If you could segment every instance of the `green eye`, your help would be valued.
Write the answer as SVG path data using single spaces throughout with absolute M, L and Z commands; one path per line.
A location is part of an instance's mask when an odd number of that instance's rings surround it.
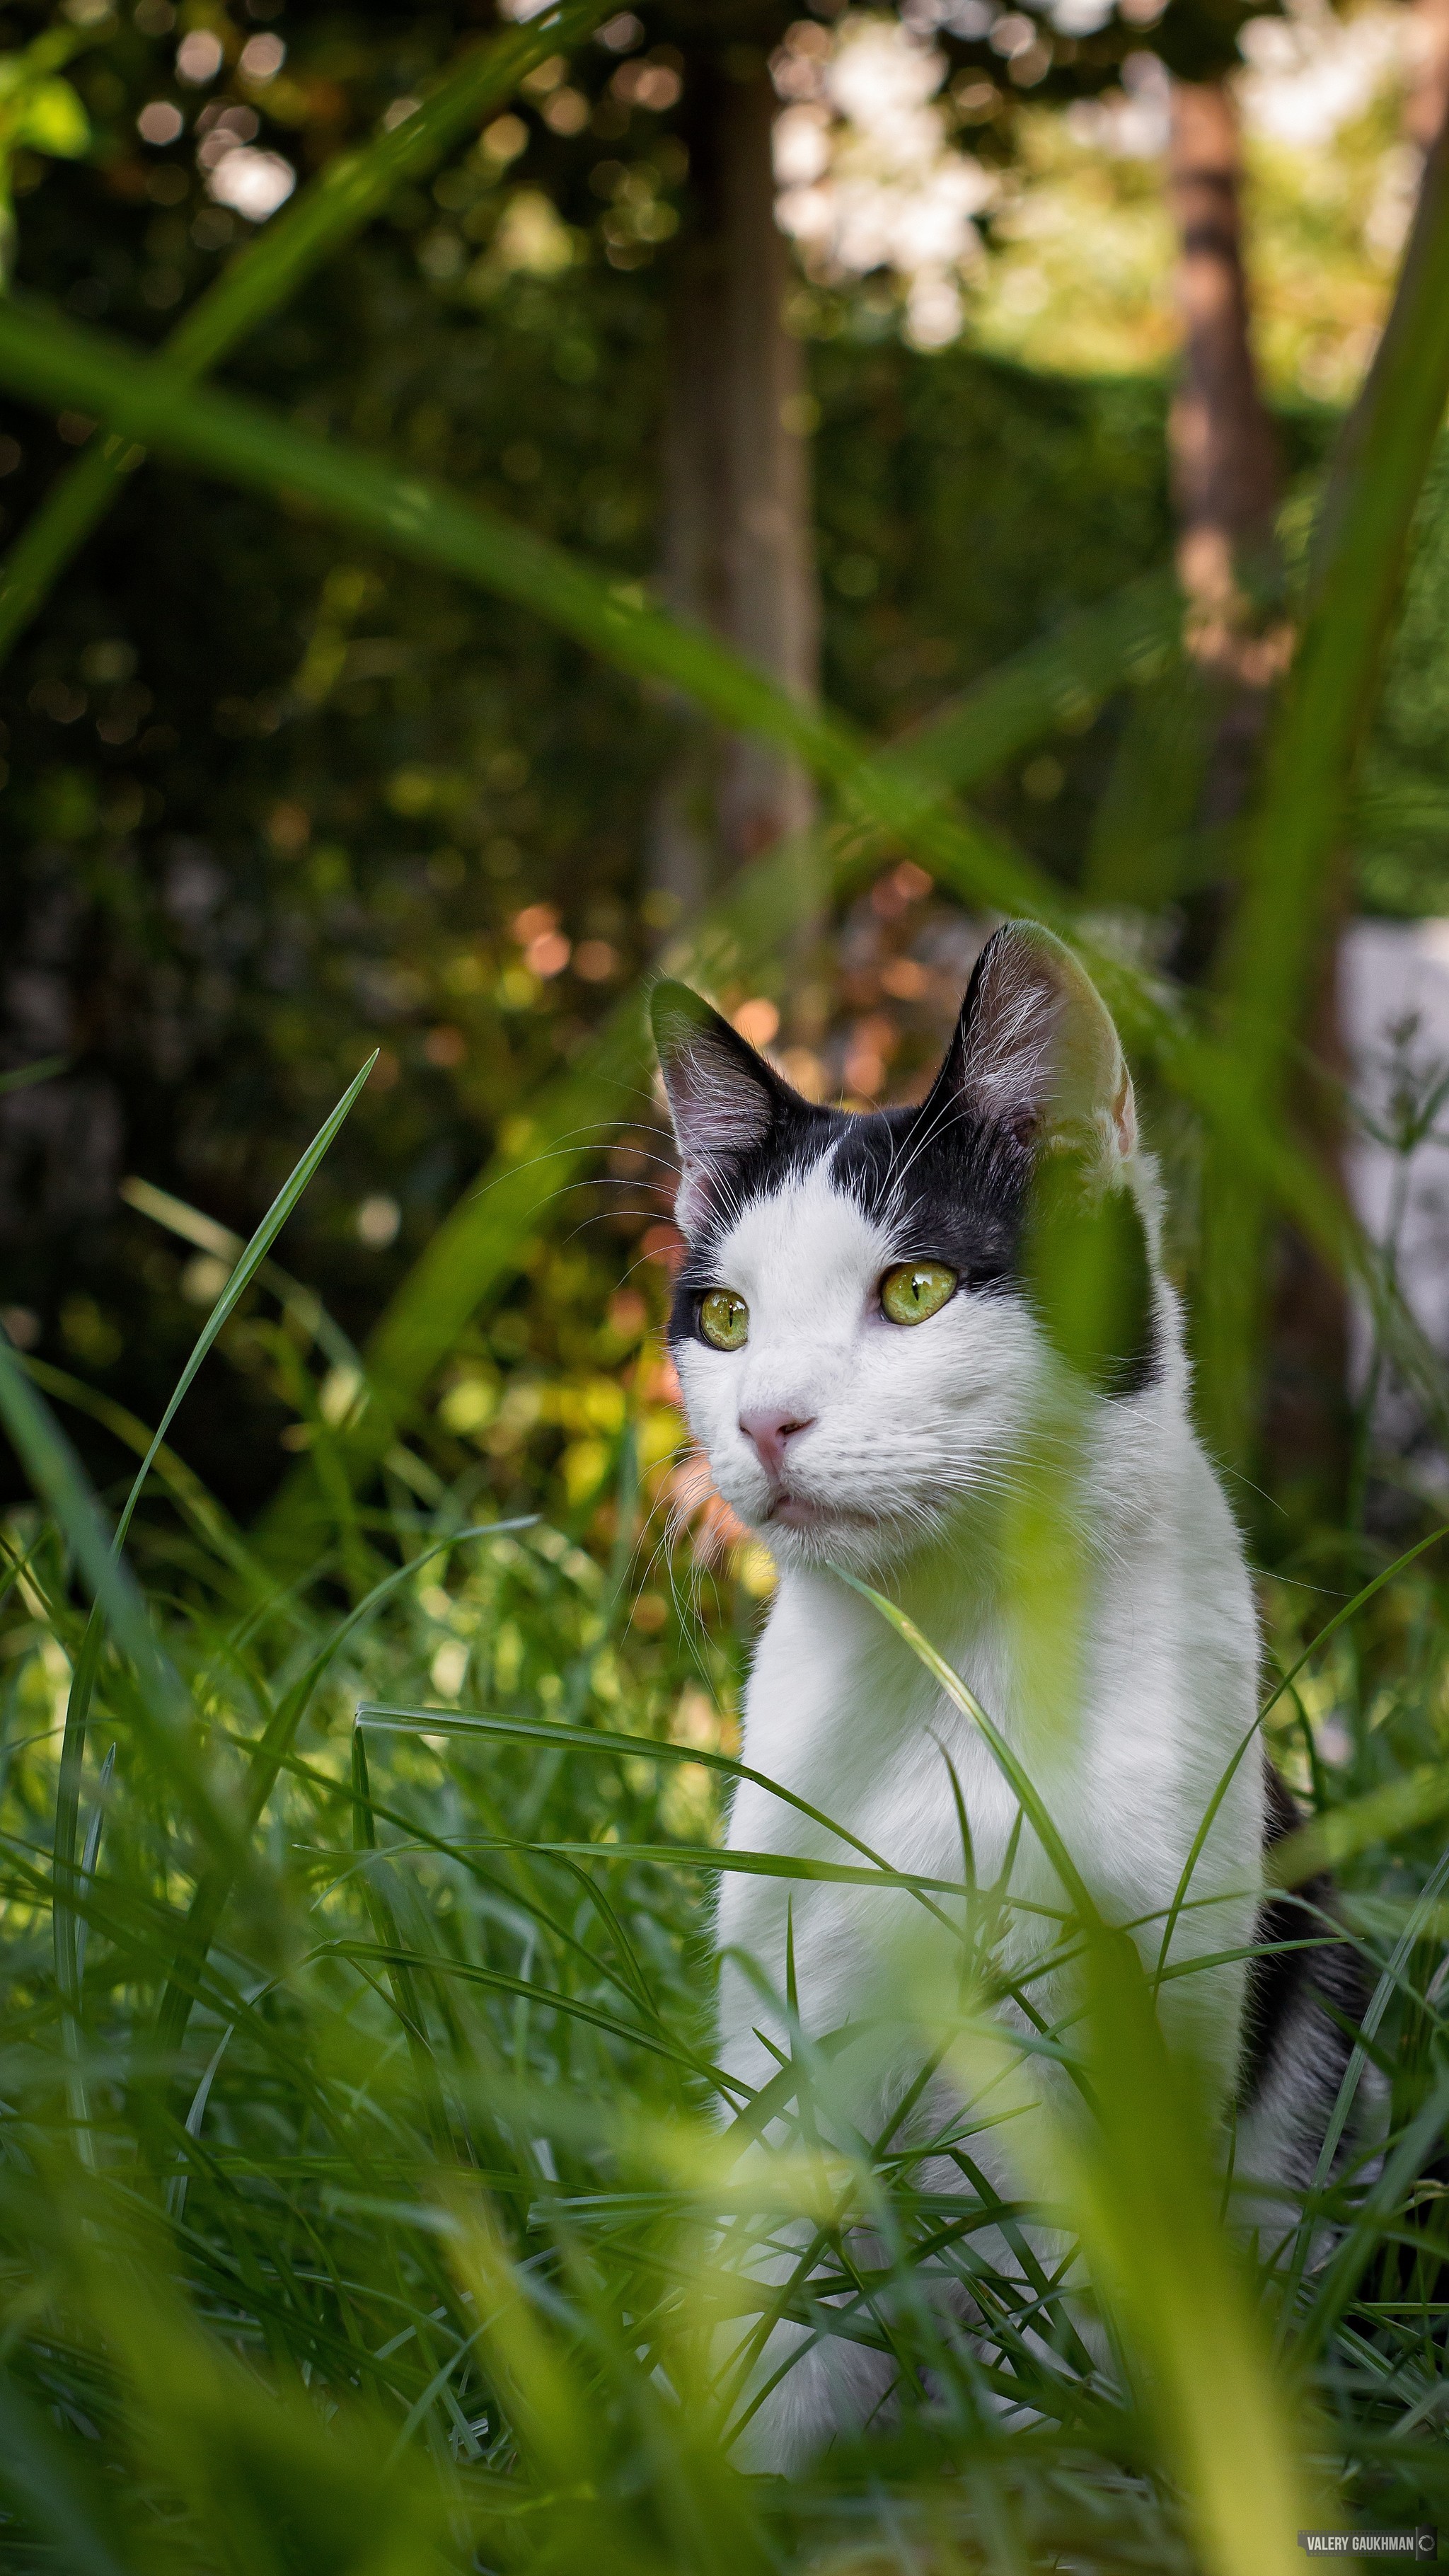
M 744 1300 L 731 1290 L 720 1288 L 709 1291 L 702 1299 L 699 1310 L 699 1326 L 704 1339 L 715 1348 L 733 1352 L 744 1346 L 748 1336 L 748 1308 Z
M 913 1262 L 900 1265 L 886 1274 L 880 1292 L 882 1311 L 888 1319 L 900 1326 L 913 1326 L 933 1316 L 948 1302 L 958 1284 L 958 1274 L 945 1265 L 932 1262 Z

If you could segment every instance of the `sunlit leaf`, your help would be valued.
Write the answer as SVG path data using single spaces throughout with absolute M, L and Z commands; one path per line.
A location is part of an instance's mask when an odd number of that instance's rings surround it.
M 40 81 L 27 92 L 17 130 L 17 140 L 35 150 L 55 157 L 76 158 L 88 150 L 91 129 L 82 103 L 72 84 L 60 77 Z

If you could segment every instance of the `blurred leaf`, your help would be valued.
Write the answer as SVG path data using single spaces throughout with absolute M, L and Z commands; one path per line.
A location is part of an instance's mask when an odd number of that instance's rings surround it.
M 56 76 L 41 80 L 25 93 L 19 119 L 14 129 L 16 141 L 42 153 L 57 157 L 77 158 L 90 146 L 90 127 L 82 102 L 70 82 Z
M 1132 905 L 1155 912 L 1178 891 L 1170 871 L 1173 854 L 1187 843 L 1199 804 L 1211 738 L 1212 700 L 1202 674 L 1194 664 L 1179 660 L 1137 693 L 1129 711 L 1107 785 L 1095 813 L 1083 878 L 1084 893 L 1094 903 Z
M 1395 1841 L 1449 1811 L 1449 1764 L 1422 1767 L 1382 1784 L 1364 1795 L 1328 1809 L 1285 1838 L 1274 1850 L 1272 1869 L 1273 1882 L 1287 1887 L 1300 1886 L 1323 1870 L 1338 1871 L 1352 1858 L 1380 1843 Z
M 124 2576 L 127 2562 L 116 2555 L 105 2523 L 113 2517 L 113 2499 L 99 2499 L 70 2446 L 7 2379 L 0 2379 L 0 2488 L 21 2505 L 27 2519 L 63 2554 L 62 2564 L 78 2576 Z
M 32 1486 L 52 1509 L 97 1604 L 118 1641 L 153 1694 L 157 1719 L 173 1717 L 185 1699 L 176 1676 L 161 1654 L 132 1574 L 115 1552 L 99 1506 L 73 1450 L 35 1389 L 7 1338 L 0 1333 L 0 1416 Z
M 1059 2134 L 1093 2278 L 1116 2320 L 1178 2466 L 1205 2563 L 1218 2576 L 1287 2576 L 1301 2565 L 1295 2533 L 1323 2515 L 1309 2510 L 1299 2482 L 1291 2415 L 1273 2379 L 1240 2273 L 1220 2221 L 1209 2146 L 1217 2124 L 1195 2088 L 1192 2069 L 1168 2058 L 1136 1948 L 1125 1934 L 1099 1933 L 1087 1942 L 1091 2067 L 1098 2119 L 1082 2123 L 1075 2149 Z
M 116 2352 L 142 2474 L 181 2498 L 204 2551 L 238 2576 L 442 2576 L 442 2498 L 405 2463 L 396 2466 L 356 2405 L 329 2424 L 295 2381 L 284 2392 L 268 2390 L 194 2321 L 168 2291 L 157 2253 L 132 2239 L 124 2265 L 91 2252 L 80 2268 L 98 2324 Z
M 42 1059 L 0 1075 L 0 1097 L 28 1088 L 37 1083 L 50 1080 L 68 1067 L 69 1058 L 58 1055 Z

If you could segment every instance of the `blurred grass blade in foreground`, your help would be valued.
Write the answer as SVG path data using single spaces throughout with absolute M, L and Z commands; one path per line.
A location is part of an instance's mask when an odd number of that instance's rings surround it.
M 1338 850 L 1356 761 L 1379 687 L 1392 618 L 1400 596 L 1416 510 L 1449 399 L 1449 126 L 1443 124 L 1428 158 L 1393 301 L 1366 380 L 1339 438 L 1315 535 L 1303 632 L 1267 748 L 1262 786 L 1243 835 L 1243 892 L 1226 937 L 1222 990 L 1238 1056 L 1249 1083 L 1248 1113 L 1256 1125 L 1279 1127 L 1285 1118 L 1287 1070 L 1326 943 L 1336 937 L 1342 894 Z M 1238 1460 L 1248 1436 L 1261 1324 L 1265 1214 L 1261 1185 L 1225 1135 L 1210 1146 L 1204 1178 L 1204 1240 L 1196 1326 L 1206 1419 L 1221 1455 Z

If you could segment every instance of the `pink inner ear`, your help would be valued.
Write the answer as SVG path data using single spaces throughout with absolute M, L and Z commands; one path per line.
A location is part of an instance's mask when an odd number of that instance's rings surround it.
M 1089 978 L 1068 951 L 1047 934 L 1029 925 L 997 932 L 985 959 L 982 982 L 969 1027 L 963 1086 L 981 1111 L 1024 1145 L 1036 1144 L 1048 1130 L 1084 1144 L 1095 1134 L 1098 1148 L 1130 1160 L 1138 1144 L 1132 1087 L 1112 1021 Z
M 670 1097 L 680 1148 L 686 1159 L 705 1162 L 742 1150 L 761 1141 L 769 1127 L 769 1110 L 753 1087 L 732 1087 L 713 1077 L 708 1068 L 691 1067 Z
M 1122 1078 L 1112 1112 L 1119 1150 L 1124 1161 L 1130 1160 L 1136 1151 L 1138 1142 L 1134 1092 L 1130 1075 L 1124 1063 Z

